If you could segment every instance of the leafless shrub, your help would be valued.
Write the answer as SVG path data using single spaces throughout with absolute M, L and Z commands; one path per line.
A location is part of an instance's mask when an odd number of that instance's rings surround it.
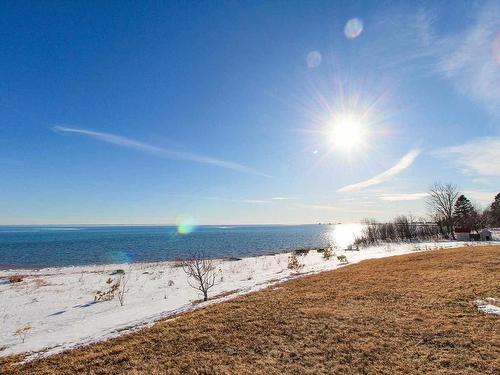
M 295 254 L 291 254 L 288 259 L 288 264 L 287 268 L 293 271 L 298 273 L 304 266 L 305 265 L 301 264 L 298 258 Z
M 323 253 L 323 257 L 325 260 L 329 260 L 332 257 L 333 253 L 331 248 L 329 247 L 328 247 L 324 249 Z
M 355 241 L 355 245 L 370 245 L 377 244 L 381 242 L 407 242 L 425 240 L 435 240 L 441 236 L 441 231 L 438 225 L 434 223 L 428 223 L 421 219 L 417 219 L 410 215 L 402 215 L 395 218 L 392 222 L 384 223 L 379 223 L 374 220 L 369 220 L 365 219 L 363 222 L 365 225 L 360 236 Z
M 344 255 L 338 255 L 337 258 L 341 264 L 342 263 L 347 264 L 348 262 L 347 257 Z
M 203 293 L 204 301 L 208 301 L 208 291 L 215 285 L 216 279 L 216 269 L 213 260 L 207 258 L 203 252 L 195 252 L 187 259 L 182 261 L 182 268 L 188 278 L 188 284 L 193 288 Z
M 33 327 L 29 324 L 25 324 L 16 328 L 15 335 L 21 338 L 23 344 L 25 341 L 26 337 L 28 333 L 32 328 Z
M 109 287 L 105 290 L 101 291 L 97 291 L 95 296 L 94 297 L 94 302 L 98 302 L 109 301 L 115 298 L 118 292 L 119 294 L 120 284 L 121 280 L 119 279 L 115 281 L 114 282 L 112 278 L 108 278 L 106 282 L 107 286 Z
M 127 286 L 128 280 L 128 275 L 125 274 L 121 274 L 117 282 L 118 286 L 117 291 L 117 295 L 120 305 L 120 306 L 124 306 L 125 300 L 125 296 L 128 291 L 129 290 Z
M 19 283 L 23 281 L 23 276 L 19 275 L 12 275 L 9 277 L 9 281 L 11 284 L 18 283 Z

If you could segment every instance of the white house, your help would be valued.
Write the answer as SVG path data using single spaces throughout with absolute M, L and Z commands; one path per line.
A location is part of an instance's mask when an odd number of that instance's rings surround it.
M 483 229 L 480 233 L 480 237 L 481 241 L 491 241 L 492 239 L 492 233 L 491 231 L 487 229 Z

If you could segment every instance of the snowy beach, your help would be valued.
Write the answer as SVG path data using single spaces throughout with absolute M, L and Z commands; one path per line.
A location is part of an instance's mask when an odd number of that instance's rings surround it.
M 186 275 L 175 262 L 141 263 L 39 269 L 35 270 L 0 270 L 0 356 L 29 352 L 33 353 L 30 359 L 40 355 L 48 355 L 78 346 L 110 338 L 144 326 L 164 317 L 261 289 L 284 280 L 306 274 L 335 269 L 344 265 L 336 256 L 345 255 L 349 263 L 355 263 L 363 260 L 404 254 L 416 251 L 433 251 L 445 248 L 483 245 L 488 243 L 448 242 L 393 244 L 363 248 L 358 251 L 335 250 L 335 255 L 326 261 L 321 252 L 314 250 L 297 257 L 303 266 L 299 274 L 287 268 L 289 253 L 244 258 L 240 260 L 216 260 L 217 272 L 217 282 L 209 297 L 219 297 L 200 303 L 200 294 L 188 285 Z M 108 279 L 115 280 L 120 277 L 126 282 L 124 305 L 120 305 L 118 299 L 93 303 L 97 291 L 106 289 Z M 23 281 L 11 284 L 7 279 L 13 275 L 22 275 Z

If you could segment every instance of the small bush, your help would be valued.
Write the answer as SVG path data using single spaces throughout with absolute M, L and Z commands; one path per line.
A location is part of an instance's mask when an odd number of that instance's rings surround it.
M 288 260 L 288 264 L 287 268 L 293 271 L 298 272 L 305 266 L 299 262 L 299 260 L 295 254 L 293 254 L 289 256 Z
M 326 248 L 323 253 L 323 257 L 325 260 L 329 260 L 332 257 L 333 253 L 331 248 Z
M 9 281 L 11 284 L 18 283 L 23 281 L 23 277 L 20 275 L 13 275 L 9 277 Z
M 110 301 L 110 300 L 114 299 L 117 294 L 118 294 L 120 286 L 120 280 L 113 282 L 113 279 L 109 278 L 106 282 L 109 286 L 107 290 L 101 291 L 97 291 L 95 296 L 94 298 L 94 302 Z
M 346 264 L 349 263 L 347 257 L 344 255 L 340 255 L 336 257 L 338 258 L 336 259 L 338 259 L 340 263 Z

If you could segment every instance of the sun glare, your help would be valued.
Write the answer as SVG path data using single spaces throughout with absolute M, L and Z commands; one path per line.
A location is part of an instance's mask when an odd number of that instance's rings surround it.
M 333 144 L 336 149 L 340 149 L 346 151 L 350 151 L 362 146 L 365 139 L 365 127 L 361 120 L 357 116 L 349 115 L 343 115 L 334 120 L 333 124 L 332 124 L 330 136 Z

